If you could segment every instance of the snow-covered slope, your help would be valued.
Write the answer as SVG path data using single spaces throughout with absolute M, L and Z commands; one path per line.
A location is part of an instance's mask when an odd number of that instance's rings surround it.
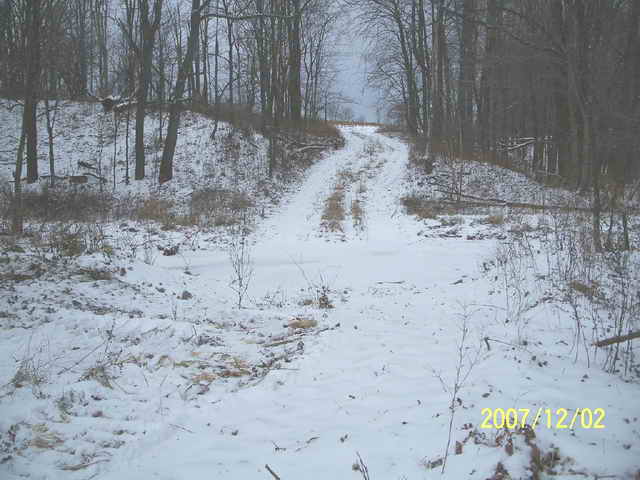
M 379 479 L 544 478 L 555 472 L 558 478 L 592 477 L 633 478 L 640 465 L 639 385 L 606 373 L 576 354 L 570 314 L 554 307 L 535 272 L 528 272 L 522 290 L 528 308 L 513 319 L 495 267 L 497 241 L 423 235 L 429 225 L 404 213 L 400 200 L 412 187 L 406 184 L 407 148 L 401 141 L 378 134 L 370 127 L 344 127 L 347 145 L 311 167 L 302 186 L 244 240 L 253 271 L 244 308 L 237 309 L 233 266 L 228 253 L 201 231 L 179 255 L 158 257 L 148 264 L 132 257 L 95 255 L 55 264 L 10 248 L 4 253 L 0 341 L 2 396 L 0 400 L 1 469 L 7 477 L 136 479 L 363 478 Z M 553 409 L 553 429 L 543 422 L 533 431 L 483 429 L 484 409 Z M 558 429 L 555 411 L 565 407 L 571 417 L 577 409 L 605 409 L 604 429 L 582 428 Z M 337 231 L 322 229 L 327 197 L 340 189 L 345 211 Z M 461 216 L 457 229 L 500 229 L 505 239 L 509 227 L 475 224 L 476 218 Z M 443 477 L 440 472 L 451 424 L 451 443 Z M 356 216 L 353 201 L 357 199 L 364 214 Z

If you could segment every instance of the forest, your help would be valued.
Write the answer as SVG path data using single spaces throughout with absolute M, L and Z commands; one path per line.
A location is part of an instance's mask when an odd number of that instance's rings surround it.
M 0 477 L 51 479 L 400 479 L 463 478 L 483 480 L 566 478 L 640 480 L 640 0 L 0 0 Z
M 125 0 L 121 2 L 105 0 L 4 0 L 0 5 L 0 93 L 7 98 L 24 98 L 23 123 L 27 183 L 38 179 L 36 103 L 56 98 L 102 99 L 115 95 L 135 110 L 135 180 L 145 178 L 144 121 L 146 109 L 163 108 L 170 112 L 160 170 L 160 183 L 170 180 L 181 107 L 186 105 L 215 112 L 215 108 L 261 113 L 261 129 L 287 123 L 299 125 L 301 120 L 339 119 L 341 96 L 335 86 L 335 52 L 331 48 L 341 11 L 349 10 L 368 47 L 369 83 L 382 91 L 388 119 L 401 125 L 421 149 L 428 149 L 430 154 L 450 150 L 460 155 L 509 165 L 508 153 L 532 145 L 532 156 L 521 169 L 594 195 L 594 227 L 604 204 L 623 205 L 630 192 L 624 187 L 638 177 L 640 102 L 640 4 L 630 1 L 387 0 L 356 1 L 272 0 L 203 0 L 187 2 Z M 597 227 L 593 236 L 597 249 L 602 248 Z

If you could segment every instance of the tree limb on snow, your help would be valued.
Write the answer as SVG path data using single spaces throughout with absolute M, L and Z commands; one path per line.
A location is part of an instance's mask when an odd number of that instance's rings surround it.
M 281 480 L 279 476 L 270 468 L 268 464 L 265 464 L 265 467 L 270 474 L 272 475 L 275 480 Z
M 593 210 L 587 207 L 577 207 L 553 205 L 545 205 L 522 202 L 513 202 L 500 199 L 488 198 L 482 198 L 466 194 L 464 194 L 448 190 L 435 190 L 436 192 L 454 196 L 459 196 L 464 198 L 468 198 L 476 202 L 468 202 L 462 201 L 453 203 L 467 204 L 472 203 L 476 206 L 480 205 L 493 206 L 504 206 L 514 208 L 528 208 L 536 210 L 549 210 L 590 212 Z
M 611 337 L 594 343 L 593 345 L 597 347 L 602 347 L 610 345 L 615 344 L 621 343 L 633 339 L 640 338 L 640 330 L 638 331 L 632 332 L 626 335 Z

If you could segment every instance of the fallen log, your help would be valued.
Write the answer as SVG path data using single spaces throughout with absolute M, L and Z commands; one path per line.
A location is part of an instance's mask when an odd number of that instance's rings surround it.
M 640 330 L 638 331 L 632 332 L 626 335 L 611 337 L 594 343 L 593 345 L 597 347 L 602 347 L 614 344 L 622 343 L 629 340 L 640 338 Z
M 592 210 L 587 207 L 577 207 L 553 205 L 545 205 L 521 202 L 516 202 L 499 199 L 489 198 L 481 198 L 476 196 L 444 190 L 436 190 L 434 191 L 452 196 L 458 196 L 462 198 L 468 198 L 489 206 L 504 206 L 512 208 L 526 208 L 536 210 L 545 210 L 572 211 L 591 212 Z M 470 202 L 459 201 L 458 203 L 463 205 Z

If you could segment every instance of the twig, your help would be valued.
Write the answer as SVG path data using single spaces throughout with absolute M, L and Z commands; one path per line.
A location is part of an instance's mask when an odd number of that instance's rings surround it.
M 281 480 L 281 478 L 272 470 L 268 464 L 265 464 L 265 467 L 270 474 L 272 475 L 275 480 Z
M 195 432 L 179 425 L 173 424 L 168 424 L 171 426 L 175 428 L 183 430 L 189 433 L 194 434 Z
M 357 453 L 358 461 L 358 470 L 361 473 L 364 480 L 370 480 L 368 469 L 362 458 L 359 453 L 360 452 L 355 452 Z
M 57 375 L 60 375 L 67 372 L 81 363 L 109 341 L 109 339 L 107 339 L 97 346 L 87 354 L 80 359 L 72 365 L 59 371 Z
M 67 471 L 78 471 L 100 463 L 103 463 L 109 461 L 106 459 L 101 459 L 99 460 L 93 461 L 91 462 L 74 465 L 65 465 L 61 467 L 62 470 Z

